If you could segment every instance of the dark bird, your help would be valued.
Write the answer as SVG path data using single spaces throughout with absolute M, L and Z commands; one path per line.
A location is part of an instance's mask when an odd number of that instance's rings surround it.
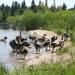
M 10 46 L 13 50 L 14 52 L 16 48 L 17 50 L 19 48 L 19 44 L 15 42 L 14 38 L 13 41 L 12 39 L 9 43 Z
M 40 53 L 41 43 L 36 40 L 35 39 L 34 45 L 35 48 L 38 54 L 39 51 Z
M 6 42 L 7 38 L 6 36 L 2 39 L 0 39 L 0 42 Z
M 28 50 L 25 46 L 21 46 L 20 50 L 17 51 L 16 55 L 19 54 L 21 54 L 23 58 L 24 55 L 24 60 L 26 55 L 27 55 L 28 51 Z
M 36 36 L 34 35 L 29 35 L 30 43 L 32 39 L 32 41 L 35 41 L 36 40 Z
M 61 45 L 56 43 L 52 43 L 51 42 L 50 47 L 52 47 L 52 51 L 51 52 L 53 53 L 55 48 Z
M 17 49 L 20 49 L 21 45 L 22 46 L 30 47 L 30 43 L 26 42 L 27 41 L 21 42 L 18 43 L 16 40 L 11 40 L 9 43 L 9 44 L 13 50 L 13 51 Z
M 46 47 L 46 53 L 48 51 L 47 48 L 48 46 L 49 48 L 50 43 L 49 39 L 48 41 L 45 41 L 43 45 L 43 47 Z
M 69 37 L 70 38 L 72 35 L 72 34 L 68 32 L 67 28 L 66 31 L 64 34 L 62 34 L 61 40 L 67 41 Z
M 65 43 L 63 42 L 65 41 L 59 41 L 59 43 L 52 43 L 51 42 L 50 47 L 52 47 L 52 52 L 54 52 L 54 49 L 57 47 L 59 47 L 59 49 L 63 47 Z
M 59 38 L 57 36 L 53 36 L 52 38 L 51 36 L 51 43 L 52 43 Z
M 42 38 L 37 38 L 37 40 L 41 43 L 45 42 L 45 38 L 41 37 Z
M 26 42 L 27 40 L 27 38 L 21 38 L 21 42 Z

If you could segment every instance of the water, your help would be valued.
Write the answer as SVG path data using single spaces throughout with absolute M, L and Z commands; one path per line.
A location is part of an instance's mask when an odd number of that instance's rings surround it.
M 16 55 L 15 55 L 11 53 L 13 51 L 12 48 L 10 47 L 9 43 L 12 39 L 15 39 L 16 36 L 20 35 L 20 31 L 19 30 L 14 31 L 14 30 L 10 29 L 9 30 L 0 30 L 0 39 L 3 38 L 4 36 L 7 36 L 8 39 L 7 39 L 7 42 L 5 43 L 4 42 L 0 42 L 0 62 L 3 63 L 9 70 L 14 70 L 14 68 L 18 68 L 21 65 L 17 62 L 18 59 L 21 58 L 17 56 L 16 58 Z M 29 59 L 34 60 L 35 59 L 36 51 L 32 43 L 31 46 L 33 48 L 29 49 L 28 53 L 29 52 L 28 55 L 26 56 L 26 60 L 29 60 Z M 25 37 L 25 38 L 27 37 L 28 38 L 31 33 L 29 32 L 30 31 L 26 32 L 26 31 L 22 31 L 22 37 Z M 41 53 L 44 53 L 45 52 L 45 49 L 41 50 Z M 27 39 L 28 42 L 30 42 L 30 40 L 29 39 Z M 18 58 L 17 57 L 18 57 Z M 19 62 L 20 62 L 20 61 Z
M 14 38 L 20 34 L 20 31 L 18 30 L 15 31 L 11 29 L 7 30 L 0 30 L 0 39 L 4 38 L 4 36 L 8 36 L 6 37 L 8 38 L 6 43 L 4 42 L 0 42 L 0 62 L 4 64 L 8 69 L 13 70 L 17 65 L 15 64 L 17 64 L 14 60 L 14 58 L 17 56 L 12 56 L 11 51 L 12 53 L 12 49 L 9 45 L 9 43 L 12 39 L 16 39 Z M 24 31 L 22 33 L 23 38 L 24 37 L 28 37 L 29 35 L 29 33 Z

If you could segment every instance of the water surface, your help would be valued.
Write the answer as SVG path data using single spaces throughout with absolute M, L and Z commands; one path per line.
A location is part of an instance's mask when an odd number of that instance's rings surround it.
M 6 43 L 2 42 L 0 42 L 0 62 L 4 64 L 8 69 L 13 70 L 14 68 L 18 68 L 20 64 L 16 61 L 21 57 L 15 56 L 17 55 L 10 53 L 13 51 L 9 44 L 9 43 L 13 38 L 14 40 L 16 36 L 20 35 L 20 31 L 18 30 L 15 31 L 11 29 L 8 30 L 0 30 L 0 39 L 4 37 L 4 36 L 8 36 L 6 37 L 8 38 Z M 33 48 L 29 49 L 28 53 L 29 52 L 27 56 L 26 55 L 26 60 L 30 60 L 28 59 L 34 60 L 35 57 L 34 56 L 36 55 L 36 51 L 33 44 L 31 44 L 31 47 Z M 22 37 L 26 37 L 25 38 L 27 37 L 28 38 L 31 33 L 28 31 L 22 31 Z M 45 50 L 41 50 L 41 53 L 45 52 Z M 27 40 L 30 44 L 30 40 L 28 39 Z M 19 62 L 21 62 L 20 60 Z

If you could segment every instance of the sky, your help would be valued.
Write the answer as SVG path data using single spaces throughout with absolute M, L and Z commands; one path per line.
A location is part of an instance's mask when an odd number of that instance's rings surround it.
M 56 6 L 62 5 L 64 2 L 67 6 L 67 10 L 69 8 L 73 8 L 75 3 L 75 0 L 55 0 L 56 2 Z M 4 3 L 6 5 L 7 5 L 11 6 L 13 1 L 18 1 L 16 2 L 20 3 L 24 0 L 0 0 L 0 5 Z M 27 6 L 30 6 L 32 1 L 33 0 L 25 0 Z M 48 0 L 48 4 L 49 8 L 53 3 L 53 0 Z M 36 5 L 38 5 L 39 1 L 40 0 L 34 0 Z M 45 3 L 45 0 L 41 0 L 41 1 Z

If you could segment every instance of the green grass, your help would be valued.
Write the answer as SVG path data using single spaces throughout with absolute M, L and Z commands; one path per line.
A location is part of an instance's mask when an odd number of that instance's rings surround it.
M 7 71 L 9 70 L 5 70 L 7 69 L 3 66 L 0 66 L 0 75 L 75 75 L 75 60 L 71 63 L 70 63 L 67 65 L 66 66 L 62 65 L 58 62 L 48 64 L 44 62 L 40 65 L 27 67 L 26 66 L 24 67 L 25 66 L 21 67 L 19 70 L 15 70 L 11 73 Z
M 6 69 L 6 68 L 1 62 L 0 67 L 0 75 L 9 75 L 11 73 L 7 70 L 9 69 Z
M 56 63 L 50 63 L 50 64 L 48 64 L 44 62 L 41 65 L 38 65 L 39 66 L 23 67 L 18 70 L 14 70 L 12 73 L 5 72 L 5 70 L 2 69 L 0 70 L 0 75 L 75 75 L 75 61 L 72 62 L 72 63 L 68 64 L 67 66 L 64 66 L 60 64 L 59 62 L 56 62 Z M 6 71 L 8 71 L 6 70 Z M 3 71 L 3 72 L 2 71 Z M 1 73 L 2 72 L 2 73 Z
M 53 29 L 54 32 L 58 34 L 56 35 L 62 35 L 65 31 L 65 29 Z
M 72 33 L 71 40 L 70 40 L 73 46 L 75 46 L 75 32 L 73 30 Z
M 62 48 L 57 51 L 57 55 L 61 55 L 65 53 L 68 53 L 69 51 L 69 47 L 64 47 Z

